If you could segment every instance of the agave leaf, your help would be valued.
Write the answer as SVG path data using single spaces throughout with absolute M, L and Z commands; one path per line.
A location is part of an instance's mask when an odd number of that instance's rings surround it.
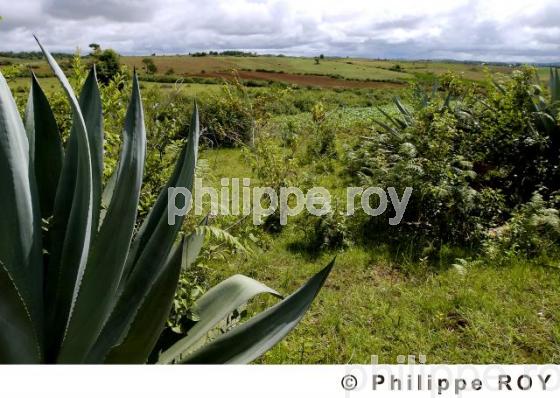
M 126 115 L 122 147 L 114 190 L 110 204 L 107 210 L 107 217 L 93 243 L 88 261 L 69 323 L 58 360 L 64 363 L 81 363 L 92 346 L 109 314 L 124 266 L 134 229 L 141 186 L 146 148 L 146 137 L 143 112 L 137 76 L 134 74 L 131 101 Z
M 303 286 L 284 300 L 265 311 L 257 315 L 245 323 L 222 335 L 210 343 L 181 360 L 182 363 L 209 364 L 227 363 L 232 364 L 249 363 L 260 356 L 271 348 L 289 333 L 300 321 L 323 285 L 333 266 L 334 259 L 327 266 L 315 275 Z
M 102 191 L 103 166 L 104 138 L 104 125 L 102 107 L 102 102 L 97 81 L 95 65 L 93 66 L 88 75 L 80 94 L 79 103 L 83 114 L 87 132 L 90 151 L 92 170 L 92 230 L 94 233 L 98 230 Z
M 114 191 L 117 178 L 117 173 L 119 166 L 117 163 L 117 167 L 111 175 L 108 180 L 103 191 L 101 199 L 101 207 L 100 212 L 99 225 L 102 225 L 106 215 L 109 206 L 111 202 Z
M 16 317 L 21 311 L 21 306 L 26 307 L 35 330 L 41 330 L 43 317 L 42 300 L 43 267 L 41 253 L 41 227 L 34 172 L 30 163 L 28 139 L 14 100 L 5 79 L 0 72 L 0 208 L 2 212 L 0 227 L 0 261 L 3 265 L 5 275 L 2 277 L 7 290 L 6 295 L 11 296 L 16 293 L 19 297 L 19 302 L 6 298 L 6 308 L 0 309 L 7 317 L 0 316 L 0 322 L 4 325 L 0 329 L 9 328 L 10 319 L 9 314 L 13 312 Z M 34 332 L 36 345 L 41 345 L 39 336 Z M 23 330 L 22 334 L 26 335 L 30 331 Z M 14 287 L 9 287 L 8 279 Z M 7 292 L 13 288 L 12 294 Z M 26 356 L 26 361 L 30 358 Z
M 163 189 L 156 203 L 136 238 L 136 261 L 131 261 L 128 270 L 126 269 L 119 286 L 118 295 L 114 308 L 97 341 L 90 353 L 88 360 L 95 363 L 103 360 L 112 347 L 120 345 L 124 340 L 148 291 L 161 271 L 182 223 L 183 217 L 178 217 L 180 221 L 170 226 L 167 221 L 167 189 Z M 188 141 L 181 154 L 173 174 L 167 186 L 185 187 L 192 191 L 197 154 L 199 134 L 198 113 L 195 106 Z M 131 251 L 127 260 L 127 265 L 135 252 Z
M 393 117 L 386 112 L 380 107 L 377 107 L 377 108 L 386 118 L 388 120 L 398 129 L 401 129 L 407 127 L 405 123 L 401 120 L 397 118 Z
M 39 84 L 35 74 L 31 76 L 31 87 L 26 112 L 26 129 L 29 142 L 29 150 L 31 162 L 34 166 L 34 170 L 36 179 L 41 213 L 42 218 L 47 219 L 52 215 L 56 191 L 63 161 L 63 152 L 62 143 L 55 118 L 47 98 Z
M 182 356 L 194 347 L 196 343 L 206 336 L 208 332 L 235 310 L 255 296 L 264 293 L 269 293 L 277 297 L 282 298 L 279 293 L 265 285 L 251 278 L 241 275 L 234 275 L 210 289 L 207 293 L 197 300 L 194 306 L 194 311 L 199 315 L 200 319 L 189 331 L 187 335 L 161 354 L 159 361 L 161 363 L 167 363 L 180 362 Z
M 159 195 L 154 205 L 147 216 L 134 240 L 130 250 L 129 255 L 121 283 L 121 291 L 144 252 L 149 257 L 154 251 L 154 245 L 161 245 L 157 242 L 165 236 L 165 240 L 168 245 L 166 253 L 167 253 L 181 226 L 184 217 L 178 217 L 174 226 L 168 225 L 167 218 L 168 187 L 184 187 L 192 192 L 198 149 L 198 141 L 200 136 L 198 110 L 195 102 L 193 111 L 188 140 L 187 144 L 183 148 L 180 154 L 175 168 L 168 182 Z M 160 255 L 155 259 L 161 261 L 162 256 Z M 180 206 L 185 203 L 179 203 Z
M 396 129 L 378 120 L 373 120 L 373 122 L 381 127 L 388 133 L 390 133 L 394 135 L 395 137 L 400 138 L 401 132 Z
M 41 358 L 41 352 L 30 315 L 23 299 L 8 271 L 0 261 L 0 264 L 0 310 L 0 364 L 20 364 L 39 363 Z
M 51 309 L 47 314 L 47 340 L 50 344 L 47 348 L 47 361 L 54 361 L 66 328 L 68 318 L 86 265 L 92 234 L 92 194 L 93 190 L 91 157 L 85 121 L 78 102 L 68 81 L 53 57 L 36 38 L 51 68 L 61 84 L 69 100 L 73 115 L 73 127 L 71 133 L 55 200 L 52 230 L 52 247 L 48 266 L 46 287 L 47 301 L 47 308 Z
M 149 292 L 144 299 L 122 343 L 111 349 L 104 363 L 145 363 L 149 355 L 157 341 L 164 327 L 171 308 L 180 273 L 182 258 L 184 256 L 186 239 L 182 240 L 176 243 L 161 271 L 151 287 Z
M 192 266 L 196 260 L 202 248 L 204 241 L 205 233 L 197 228 L 194 232 L 193 232 L 186 238 L 185 243 L 183 247 L 183 258 L 181 266 L 182 270 L 186 270 Z M 208 216 L 206 216 L 200 224 L 204 226 L 208 225 Z
M 550 68 L 550 72 L 549 87 L 551 95 L 552 102 L 560 101 L 560 79 L 558 73 L 558 68 Z
M 397 95 L 394 99 L 394 102 L 397 107 L 403 116 L 405 116 L 405 120 L 406 118 L 408 125 L 412 119 L 412 116 L 408 109 L 403 105 L 399 97 Z

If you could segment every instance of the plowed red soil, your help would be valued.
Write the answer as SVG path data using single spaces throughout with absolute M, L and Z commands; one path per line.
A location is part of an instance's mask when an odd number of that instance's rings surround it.
M 328 76 L 312 75 L 304 75 L 273 72 L 240 71 L 237 73 L 241 79 L 250 80 L 260 80 L 275 81 L 302 86 L 322 87 L 331 88 L 385 88 L 389 89 L 394 88 L 402 88 L 403 84 L 388 82 L 382 82 L 336 79 Z M 189 76 L 223 78 L 229 80 L 233 78 L 231 72 L 209 72 L 202 74 L 194 74 Z

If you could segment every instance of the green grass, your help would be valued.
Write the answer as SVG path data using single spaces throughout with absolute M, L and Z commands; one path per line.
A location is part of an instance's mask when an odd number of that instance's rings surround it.
M 17 93 L 20 93 L 24 91 L 28 91 L 30 84 L 30 78 L 24 78 L 22 77 L 13 79 L 8 82 L 10 88 Z M 46 93 L 50 93 L 60 90 L 60 85 L 55 77 L 47 77 L 45 78 L 41 78 L 39 79 L 41 86 Z
M 430 363 L 557 363 L 560 359 L 560 298 L 558 292 L 560 285 L 560 274 L 558 270 L 539 267 L 528 263 L 516 263 L 506 267 L 475 266 L 462 275 L 453 269 L 436 272 L 418 266 L 414 274 L 403 272 L 386 252 L 354 248 L 338 255 L 335 268 L 318 299 L 300 326 L 281 343 L 263 358 L 263 363 L 368 363 L 372 354 L 378 355 L 382 362 L 395 363 L 398 355 L 425 354 Z M 312 259 L 289 249 L 293 234 L 287 232 L 276 241 L 272 251 L 260 254 L 248 261 L 239 261 L 222 270 L 220 276 L 227 272 L 244 273 L 268 283 L 284 292 L 291 292 L 308 276 L 325 264 L 335 253 L 328 253 Z
M 270 246 L 265 249 L 255 248 L 255 253 L 248 256 L 241 255 L 225 262 L 212 263 L 207 285 L 212 286 L 230 275 L 240 273 L 257 279 L 286 294 L 292 292 L 311 275 L 337 255 L 336 265 L 324 288 L 301 324 L 283 341 L 261 359 L 261 363 L 369 363 L 371 355 L 378 355 L 381 362 L 396 363 L 398 355 L 425 354 L 429 363 L 554 363 L 560 362 L 560 269 L 517 260 L 501 267 L 475 262 L 460 273 L 446 261 L 434 266 L 409 260 L 406 256 L 397 257 L 385 247 L 354 246 L 343 252 L 310 253 L 301 248 L 306 238 L 293 222 L 278 235 L 272 236 Z M 251 176 L 251 170 L 238 149 L 205 150 L 200 157 L 206 160 L 214 178 Z M 260 297 L 249 306 L 249 313 L 255 313 L 274 303 L 274 299 Z M 329 188 L 340 182 L 335 172 L 320 179 Z

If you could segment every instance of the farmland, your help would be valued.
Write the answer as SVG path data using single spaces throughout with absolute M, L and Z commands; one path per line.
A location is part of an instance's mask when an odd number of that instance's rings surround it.
M 144 70 L 143 60 L 147 58 L 154 62 L 157 71 L 151 78 L 157 80 L 163 79 L 170 81 L 192 77 L 205 78 L 210 82 L 214 80 L 231 79 L 233 71 L 243 80 L 267 82 L 278 82 L 306 87 L 390 89 L 400 88 L 419 77 L 423 78 L 436 77 L 449 72 L 457 73 L 467 80 L 479 81 L 485 78 L 486 72 L 508 74 L 515 68 L 507 66 L 499 66 L 471 63 L 465 64 L 458 62 L 389 60 L 382 60 L 347 58 L 330 58 L 318 59 L 302 57 L 274 56 L 170 56 L 162 55 L 149 57 L 135 56 L 123 56 L 120 61 L 130 69 Z M 30 68 L 40 75 L 49 75 L 47 64 L 40 60 L 23 60 L 15 58 L 0 58 L 0 65 L 11 64 L 20 64 L 26 68 Z M 539 68 L 539 75 L 543 78 L 547 78 L 547 68 Z

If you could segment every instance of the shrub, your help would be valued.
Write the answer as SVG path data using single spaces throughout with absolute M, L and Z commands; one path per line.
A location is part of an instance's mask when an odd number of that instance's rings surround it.
M 201 120 L 207 128 L 205 132 L 205 138 L 209 141 L 208 144 L 215 147 L 231 147 L 251 143 L 253 140 L 255 125 L 255 120 L 251 101 L 247 95 L 246 89 L 240 84 L 237 79 L 233 83 L 225 82 L 222 91 L 219 95 L 211 95 L 205 98 L 205 105 L 201 109 Z
M 337 125 L 329 116 L 324 106 L 320 101 L 313 106 L 311 113 L 312 122 L 310 131 L 304 133 L 308 137 L 307 148 L 307 161 L 310 162 L 324 161 L 329 162 L 337 158 L 337 154 L 335 145 Z
M 100 82 L 104 84 L 108 84 L 119 72 L 121 67 L 120 64 L 120 58 L 117 52 L 111 49 L 102 50 L 98 48 L 92 55 L 96 64 L 97 70 L 97 76 Z
M 556 200 L 546 201 L 540 193 L 534 193 L 530 201 L 520 206 L 506 223 L 498 227 L 489 230 L 484 241 L 484 253 L 493 261 L 502 262 L 510 258 L 521 256 L 530 258 L 539 257 L 553 257 L 558 254 L 560 241 L 560 218 Z
M 553 90 L 548 96 L 535 79 L 535 69 L 527 68 L 512 73 L 511 78 L 504 83 L 487 84 L 487 94 L 476 98 L 471 102 L 477 128 L 473 130 L 465 144 L 465 151 L 472 159 L 479 174 L 481 184 L 498 187 L 503 191 L 509 206 L 514 207 L 528 201 L 535 191 L 539 190 L 545 197 L 560 189 L 560 174 L 558 163 L 560 156 L 560 120 L 558 116 L 559 104 L 554 98 Z
M 515 72 L 505 83 L 487 81 L 483 87 L 465 82 L 452 73 L 441 77 L 439 91 L 436 86 L 429 96 L 418 85 L 412 88 L 410 106 L 406 107 L 396 98 L 394 111 L 379 110 L 385 119 L 376 120 L 375 133 L 361 139 L 347 154 L 347 172 L 354 180 L 365 186 L 397 187 L 397 192 L 402 192 L 406 186 L 413 187 L 413 193 L 400 226 L 387 229 L 385 217 L 365 218 L 363 230 L 369 233 L 381 231 L 392 239 L 407 237 L 422 241 L 436 241 L 455 244 L 479 243 L 488 229 L 499 226 L 511 216 L 513 210 L 525 205 L 536 190 L 548 201 L 559 189 L 560 127 L 558 115 L 558 74 L 551 71 L 550 96 L 535 82 L 535 69 L 527 68 Z
M 156 73 L 157 73 L 158 69 L 154 62 L 151 58 L 143 58 L 142 61 L 143 65 L 144 63 L 144 68 L 147 74 L 152 75 Z
M 473 182 L 476 178 L 472 162 L 460 152 L 463 132 L 460 127 L 460 107 L 449 106 L 447 98 L 437 98 L 431 100 L 425 105 L 412 110 L 406 108 L 396 99 L 397 111 L 393 116 L 380 109 L 387 119 L 378 123 L 378 128 L 369 137 L 361 137 L 359 142 L 347 153 L 348 174 L 362 186 L 394 187 L 400 196 L 408 186 L 413 190 L 401 224 L 389 228 L 387 211 L 383 216 L 366 218 L 363 228 L 369 236 L 381 233 L 391 240 L 399 241 L 406 237 L 414 239 L 420 244 L 434 240 L 438 241 L 463 244 L 477 241 L 485 227 L 495 224 L 502 210 L 502 201 L 500 192 L 488 187 L 476 187 Z
M 349 246 L 351 241 L 347 215 L 336 206 L 327 214 L 320 216 L 315 216 L 305 212 L 303 218 L 299 220 L 299 224 L 305 232 L 307 237 L 309 246 L 308 249 L 312 251 L 343 249 Z

